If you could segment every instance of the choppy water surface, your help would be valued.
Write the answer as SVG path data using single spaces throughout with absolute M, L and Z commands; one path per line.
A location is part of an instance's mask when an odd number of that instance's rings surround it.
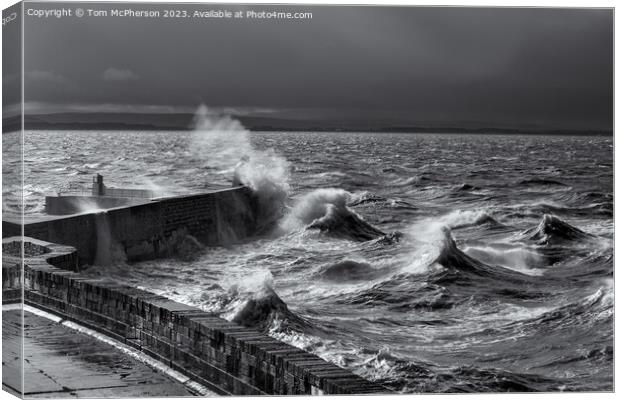
M 287 215 L 280 221 L 278 232 L 244 245 L 211 249 L 174 259 L 92 268 L 89 274 L 119 277 L 138 286 L 262 329 L 272 336 L 305 349 L 365 377 L 403 392 L 611 390 L 613 365 L 613 157 L 612 138 L 582 137 L 506 136 L 340 133 L 296 133 L 251 133 L 251 144 L 258 149 L 271 149 L 288 161 L 291 183 Z M 193 192 L 230 185 L 233 171 L 213 168 L 210 154 L 197 152 L 186 132 L 33 132 L 27 134 L 25 172 L 27 213 L 42 213 L 42 194 L 78 181 L 90 183 L 92 174 L 100 172 L 111 186 L 140 186 L 163 188 L 171 192 Z

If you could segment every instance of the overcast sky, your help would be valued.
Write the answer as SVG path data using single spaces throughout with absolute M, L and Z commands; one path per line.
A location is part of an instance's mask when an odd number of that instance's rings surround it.
M 612 129 L 613 21 L 612 10 L 519 9 L 305 6 L 286 7 L 273 5 L 263 9 L 312 12 L 312 20 L 185 19 L 87 18 L 25 18 L 25 50 L 26 101 L 37 109 L 60 110 L 82 109 L 93 110 L 160 111 L 191 110 L 201 102 L 213 107 L 227 107 L 240 113 L 306 118 L 374 119 L 394 123 L 437 122 L 449 125 L 461 122 L 501 126 L 589 129 Z M 259 6 L 174 5 L 175 9 L 204 10 L 223 8 L 234 11 L 248 8 L 259 10 Z M 28 4 L 26 8 L 60 8 L 60 4 Z M 158 5 L 136 4 L 133 9 L 164 9 Z M 120 4 L 89 5 L 90 9 L 111 9 Z

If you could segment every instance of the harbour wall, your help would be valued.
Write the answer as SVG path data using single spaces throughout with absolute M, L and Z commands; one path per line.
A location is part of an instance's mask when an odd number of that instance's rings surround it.
M 221 394 L 247 395 L 352 394 L 385 393 L 386 389 L 325 361 L 319 357 L 274 339 L 259 332 L 228 321 L 194 307 L 178 303 L 161 296 L 108 279 L 90 279 L 67 269 L 77 262 L 78 253 L 75 249 L 34 240 L 26 237 L 24 243 L 30 250 L 24 259 L 24 285 L 25 303 L 76 321 L 134 347 L 182 372 L 191 378 Z M 21 245 L 21 237 L 3 239 L 3 294 L 20 289 L 21 263 L 18 252 Z
M 124 206 L 102 211 L 87 212 L 79 214 L 58 216 L 46 216 L 34 221 L 25 221 L 24 226 L 24 235 L 49 242 L 72 246 L 78 250 L 78 265 L 89 264 L 107 264 L 114 261 L 109 258 L 120 257 L 130 261 L 135 261 L 172 256 L 186 245 L 195 245 L 195 238 L 201 245 L 212 246 L 219 246 L 237 243 L 253 235 L 256 228 L 257 201 L 252 191 L 246 187 L 236 187 L 207 193 L 158 199 L 142 204 Z M 3 237 L 17 236 L 21 235 L 20 223 L 3 220 Z

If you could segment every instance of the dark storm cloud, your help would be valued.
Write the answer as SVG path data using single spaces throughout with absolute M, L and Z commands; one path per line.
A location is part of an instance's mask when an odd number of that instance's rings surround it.
M 41 77 L 26 86 L 26 101 L 59 104 L 134 104 L 191 106 L 203 101 L 210 106 L 273 109 L 290 118 L 339 118 L 346 121 L 379 121 L 392 124 L 423 122 L 608 129 L 612 126 L 612 10 L 357 7 L 326 6 L 322 7 L 178 5 L 174 7 L 190 10 L 229 9 L 269 9 L 313 12 L 312 20 L 258 20 L 95 18 L 26 18 L 25 70 Z M 160 9 L 164 6 L 137 4 L 132 9 Z M 111 9 L 119 5 L 90 5 L 94 9 Z M 26 8 L 49 8 L 53 6 L 28 3 Z

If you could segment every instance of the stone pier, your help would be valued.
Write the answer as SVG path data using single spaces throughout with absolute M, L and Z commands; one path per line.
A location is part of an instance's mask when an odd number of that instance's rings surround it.
M 168 257 L 175 254 L 189 234 L 205 246 L 218 246 L 238 243 L 248 239 L 255 233 L 257 204 L 254 194 L 249 188 L 243 186 L 211 192 L 154 199 L 111 208 L 106 210 L 94 210 L 68 215 L 50 215 L 30 217 L 26 216 L 23 227 L 24 235 L 49 242 L 76 247 L 78 265 L 100 263 L 104 264 L 112 254 L 122 254 L 129 262 L 157 258 Z M 17 236 L 21 235 L 21 220 L 2 220 L 3 237 Z M 55 202 L 65 201 L 64 205 L 56 204 L 55 208 L 72 209 L 74 198 L 57 197 Z

